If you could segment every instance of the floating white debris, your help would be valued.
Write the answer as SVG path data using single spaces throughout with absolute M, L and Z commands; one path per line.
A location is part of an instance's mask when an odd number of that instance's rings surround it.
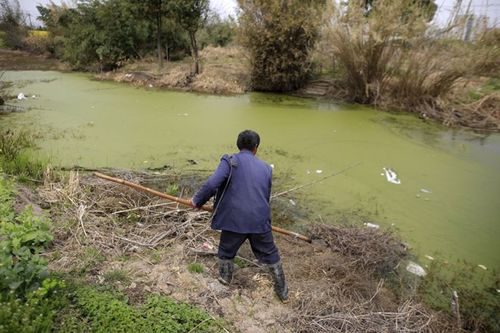
M 186 117 L 190 115 L 187 113 L 183 113 L 181 114 L 177 114 L 177 116 L 185 116 Z
M 32 95 L 31 98 L 35 99 L 38 98 L 36 95 Z
M 379 225 L 371 223 L 367 222 L 369 223 L 364 223 L 365 226 L 369 228 L 379 229 L 380 227 Z
M 289 201 L 292 206 L 296 206 L 296 202 L 294 200 L 290 199 Z
M 383 170 L 386 178 L 388 182 L 395 184 L 401 184 L 401 182 L 398 178 L 397 174 L 393 169 L 384 167 Z
M 410 261 L 405 269 L 409 272 L 418 276 L 422 277 L 426 276 L 427 273 L 426 272 L 421 266 L 415 263 Z
M 319 169 L 317 170 L 316 171 L 317 174 L 321 174 L 323 171 Z
M 478 267 L 484 270 L 487 270 L 487 267 L 481 264 L 479 264 Z
M 18 94 L 17 99 L 19 100 L 23 100 L 27 99 L 25 95 L 21 92 L 21 93 Z
M 312 172 L 309 170 L 307 170 L 306 173 L 309 174 Z
M 270 164 L 271 168 L 275 169 L 273 168 L 275 168 L 274 164 Z
M 142 162 L 145 164 L 147 164 L 149 162 L 146 160 Z
M 423 193 L 429 193 L 427 194 L 432 193 L 432 191 L 424 188 L 423 188 L 419 190 Z
M 425 255 L 426 258 L 430 260 L 434 260 L 435 259 L 431 256 L 427 255 Z

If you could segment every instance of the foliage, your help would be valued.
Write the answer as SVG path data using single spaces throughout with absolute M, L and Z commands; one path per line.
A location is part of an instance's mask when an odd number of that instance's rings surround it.
M 180 195 L 179 194 L 180 189 L 178 184 L 174 183 L 168 185 L 165 192 L 170 195 L 176 196 Z
M 208 17 L 205 27 L 200 31 L 199 37 L 201 48 L 203 48 L 209 45 L 215 46 L 224 47 L 230 44 L 233 40 L 235 36 L 237 27 L 235 20 L 231 16 L 223 20 L 217 13 L 211 12 Z
M 140 306 L 136 307 L 129 305 L 123 297 L 109 292 L 100 292 L 92 288 L 86 287 L 82 287 L 76 290 L 76 301 L 81 312 L 82 320 L 88 320 L 89 325 L 87 327 L 88 331 L 93 332 L 211 332 L 217 332 L 217 327 L 213 319 L 205 313 L 189 305 L 175 302 L 165 297 L 155 296 L 150 297 L 145 303 Z
M 469 331 L 480 332 L 500 332 L 500 321 L 498 315 L 500 312 L 500 302 L 498 292 L 500 289 L 500 275 L 493 271 L 484 271 L 478 267 L 464 262 L 460 262 L 443 267 L 438 262 L 432 262 L 428 270 L 428 274 L 420 286 L 419 291 L 427 304 L 431 305 L 435 309 L 449 313 L 450 311 L 450 300 L 453 291 L 457 291 L 462 324 L 462 328 Z
M 0 225 L 0 290 L 3 294 L 12 291 L 17 295 L 21 297 L 29 292 L 37 289 L 41 283 L 48 275 L 46 260 L 41 257 L 46 245 L 52 240 L 49 223 L 44 219 L 34 216 L 30 209 L 26 209 L 17 217 L 12 221 L 1 220 Z
M 51 332 L 57 310 L 63 306 L 64 300 L 60 291 L 65 287 L 64 282 L 52 278 L 46 279 L 48 274 L 46 261 L 41 256 L 47 244 L 53 239 L 49 231 L 49 221 L 34 216 L 30 210 L 25 210 L 16 218 L 12 207 L 13 201 L 13 184 L 0 178 L 0 332 Z
M 8 181 L 2 177 L 0 177 L 0 221 L 12 221 L 14 217 L 14 213 L 12 207 L 13 199 L 14 201 L 13 187 L 12 183 Z
M 188 264 L 188 271 L 192 273 L 203 273 L 204 269 L 203 265 L 199 263 L 195 262 Z
M 198 47 L 196 36 L 197 31 L 203 27 L 207 18 L 209 7 L 209 0 L 177 0 L 174 5 L 174 11 L 177 21 L 187 32 L 189 36 L 192 58 L 193 56 L 194 66 L 193 74 L 200 74 L 199 62 Z
M 21 10 L 20 5 L 18 0 L 0 0 L 0 31 L 4 31 L 3 41 L 5 45 L 10 48 L 18 49 L 22 47 L 22 43 L 23 39 L 27 32 L 27 30 L 24 24 L 24 16 Z
M 310 51 L 314 45 L 317 38 L 320 21 L 317 19 L 325 1 L 313 0 L 306 1 L 292 0 L 282 1 L 274 0 L 270 1 L 260 0 L 238 0 L 241 9 L 240 24 L 240 39 L 242 43 L 249 51 L 252 68 L 251 73 L 252 85 L 255 90 L 274 91 L 289 91 L 301 87 L 310 73 Z
M 46 332 L 52 332 L 58 311 L 67 304 L 64 292 L 65 283 L 56 279 L 46 279 L 38 289 L 27 294 L 26 300 L 15 297 L 12 293 L 0 295 L 0 332 L 21 332 L 25 333 Z
M 0 153 L 4 158 L 8 160 L 12 160 L 16 158 L 19 154 L 21 150 L 32 146 L 32 140 L 28 132 L 24 131 L 15 132 L 11 130 L 5 130 L 0 133 Z
M 93 0 L 86 2 L 80 2 L 76 8 L 69 10 L 64 20 L 65 32 L 65 42 L 64 57 L 74 68 L 88 68 L 97 63 L 101 70 L 110 69 L 117 66 L 120 62 L 132 57 L 139 57 L 138 48 L 148 40 L 148 26 L 145 21 L 137 19 L 137 11 L 141 8 L 136 2 L 116 0 L 104 1 Z
M 26 131 L 20 130 L 22 131 L 15 132 L 11 130 L 8 130 L 0 132 L 0 165 L 3 171 L 9 174 L 17 175 L 22 178 L 41 179 L 43 176 L 43 171 L 45 170 L 46 162 L 39 159 L 35 159 L 26 152 L 26 148 L 34 148 L 34 135 Z

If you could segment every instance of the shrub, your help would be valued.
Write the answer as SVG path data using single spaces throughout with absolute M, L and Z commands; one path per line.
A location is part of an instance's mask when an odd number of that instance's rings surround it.
M 239 18 L 240 28 L 240 39 L 243 45 L 248 49 L 250 54 L 252 87 L 256 90 L 269 91 L 288 91 L 296 89 L 303 85 L 310 73 L 310 51 L 314 45 L 318 35 L 318 26 L 321 21 L 317 19 L 324 1 L 312 0 L 307 1 L 297 0 L 278 1 L 258 0 L 238 0 L 242 12 Z

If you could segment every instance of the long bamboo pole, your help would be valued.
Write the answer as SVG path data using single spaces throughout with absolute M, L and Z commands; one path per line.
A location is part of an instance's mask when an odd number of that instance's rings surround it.
M 94 175 L 100 178 L 113 182 L 125 185 L 133 188 L 137 190 L 152 194 L 162 198 L 182 204 L 188 206 L 192 207 L 191 201 L 173 196 L 138 184 L 134 183 L 118 178 L 109 176 L 98 172 L 94 172 Z M 311 239 L 309 237 L 281 228 L 272 225 L 272 230 L 275 232 L 294 237 L 305 241 L 311 243 Z M 203 205 L 200 209 L 211 212 L 213 211 L 213 206 Z

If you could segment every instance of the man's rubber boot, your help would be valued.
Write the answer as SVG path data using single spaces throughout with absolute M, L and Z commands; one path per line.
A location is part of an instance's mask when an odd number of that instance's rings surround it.
M 234 264 L 232 259 L 219 259 L 219 277 L 218 279 L 221 283 L 225 285 L 229 285 L 231 282 L 233 274 L 234 268 Z
M 288 287 L 285 279 L 285 275 L 283 269 L 281 261 L 274 264 L 268 265 L 274 284 L 274 289 L 277 295 L 283 303 L 286 303 L 288 299 Z

